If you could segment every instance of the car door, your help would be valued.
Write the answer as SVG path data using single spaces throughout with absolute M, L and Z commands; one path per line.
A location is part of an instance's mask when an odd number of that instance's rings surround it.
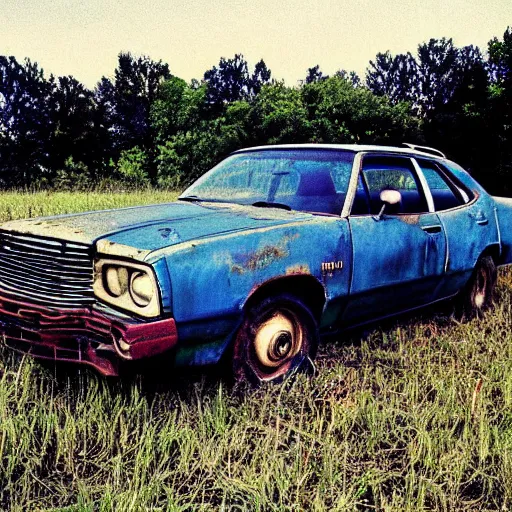
M 447 237 L 447 247 L 446 270 L 445 276 L 437 292 L 438 299 L 448 297 L 458 292 L 465 284 L 469 278 L 482 252 L 490 246 L 499 244 L 499 237 L 493 203 L 486 195 L 480 195 L 468 189 L 453 176 L 444 165 L 451 165 L 427 159 L 415 158 L 429 186 L 436 211 Z
M 424 179 L 413 160 L 407 157 L 367 155 L 363 159 L 361 173 L 349 220 L 353 249 L 350 297 L 342 319 L 342 324 L 354 324 L 406 310 L 431 302 L 434 298 L 434 292 L 443 276 L 446 253 L 446 239 L 443 227 L 437 215 L 433 213 L 432 200 Z M 385 189 L 399 190 L 402 201 L 395 211 L 388 207 L 379 215 L 383 204 L 380 200 L 380 192 Z

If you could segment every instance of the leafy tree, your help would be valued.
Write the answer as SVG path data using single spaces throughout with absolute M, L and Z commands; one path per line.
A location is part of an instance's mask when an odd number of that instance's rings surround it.
M 48 82 L 44 77 L 43 70 L 36 64 L 27 59 L 21 64 L 13 57 L 0 56 L 0 181 L 8 185 L 23 185 L 28 184 L 48 173 L 49 163 L 49 157 L 47 143 L 48 134 L 52 132 L 52 122 L 50 104 L 53 85 L 53 77 Z
M 157 98 L 153 103 L 151 107 L 150 116 L 152 129 L 154 133 L 156 143 L 161 144 L 181 131 L 193 130 L 197 126 L 209 115 L 205 112 L 206 104 L 206 86 L 193 84 L 189 85 L 183 80 L 177 77 L 173 77 L 161 84 Z
M 145 56 L 136 58 L 129 53 L 120 53 L 118 59 L 118 66 L 115 71 L 115 78 L 113 83 L 105 77 L 99 82 L 96 92 L 97 101 L 106 107 L 105 111 L 109 114 L 113 139 L 113 146 L 119 151 L 137 146 L 148 150 L 153 146 L 153 142 L 150 124 L 150 111 L 152 103 L 156 100 L 160 84 L 171 76 L 168 65 L 160 61 L 156 62 Z
M 93 93 L 71 76 L 58 78 L 52 91 L 51 104 L 52 132 L 49 137 L 48 144 L 49 158 L 51 170 L 61 169 L 69 158 L 75 163 L 82 162 L 81 170 L 89 174 L 89 170 L 93 172 L 101 167 L 103 158 L 103 145 L 106 141 L 105 127 L 98 112 Z
M 353 87 L 360 87 L 362 86 L 362 82 L 360 78 L 356 72 L 354 71 L 347 72 L 346 70 L 342 69 L 341 69 L 336 72 L 334 76 L 336 76 L 340 78 L 349 80 Z
M 140 147 L 135 147 L 123 151 L 117 163 L 116 170 L 122 181 L 127 184 L 132 186 L 139 187 L 144 186 L 149 184 L 148 170 L 149 162 L 148 156 Z
M 412 113 L 408 104 L 402 102 L 393 106 L 388 99 L 374 95 L 371 91 L 362 87 L 354 87 L 351 79 L 338 74 L 323 81 L 305 85 L 302 89 L 302 95 L 312 129 L 312 140 L 319 142 L 334 143 L 401 143 L 405 137 L 415 137 L 418 133 L 418 123 Z
M 306 142 L 310 140 L 311 130 L 307 111 L 302 101 L 301 92 L 297 89 L 286 87 L 283 82 L 277 82 L 272 84 L 263 86 L 259 94 L 254 100 L 252 114 L 255 132 L 254 136 L 257 141 L 270 144 L 278 143 Z
M 305 83 L 308 84 L 321 81 L 326 79 L 329 77 L 324 75 L 323 74 L 320 70 L 320 67 L 321 66 L 317 65 L 313 67 L 307 69 L 307 75 L 305 79 Z
M 366 73 L 366 83 L 368 88 L 375 94 L 379 96 L 386 96 L 394 104 L 404 101 L 408 101 L 414 104 L 417 102 L 419 93 L 419 81 L 418 66 L 416 60 L 410 53 L 393 56 L 388 52 L 377 54 L 375 61 L 370 61 L 370 67 Z
M 214 114 L 218 114 L 223 111 L 226 104 L 246 98 L 250 95 L 251 79 L 249 76 L 248 65 L 242 54 L 237 54 L 231 59 L 220 58 L 219 65 L 205 72 L 204 77 L 204 81 L 207 87 L 206 100 L 211 109 Z
M 266 65 L 262 58 L 256 65 L 253 73 L 250 79 L 249 86 L 251 96 L 257 96 L 259 93 L 263 85 L 271 84 L 271 72 Z
M 497 169 L 497 180 L 489 180 L 489 184 L 485 183 L 491 191 L 501 194 L 512 193 L 512 188 L 509 184 L 512 171 L 512 28 L 508 27 L 503 36 L 503 40 L 493 38 L 488 45 L 490 74 L 491 78 L 488 118 L 489 134 L 492 138 L 490 165 Z

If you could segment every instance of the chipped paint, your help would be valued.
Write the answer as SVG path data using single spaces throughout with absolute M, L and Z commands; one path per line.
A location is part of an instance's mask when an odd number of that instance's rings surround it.
M 145 257 L 152 251 L 139 249 L 125 245 L 114 242 L 107 239 L 103 239 L 98 241 L 96 246 L 99 254 L 106 255 L 116 256 L 133 259 L 140 261 L 144 261 Z
M 410 225 L 418 225 L 420 220 L 420 215 L 412 214 L 407 214 L 405 215 L 398 215 L 397 218 L 403 222 Z
M 247 254 L 235 255 L 233 258 L 233 263 L 231 267 L 232 272 L 241 274 L 247 271 L 254 271 L 261 270 L 269 266 L 276 261 L 286 257 L 289 255 L 288 250 L 280 246 L 265 245 L 263 248 L 252 253 Z
M 181 242 L 181 238 L 176 230 L 172 228 L 159 228 L 158 231 L 163 239 L 167 240 L 170 243 L 177 243 Z
M 304 264 L 297 264 L 289 266 L 286 269 L 286 275 L 306 274 L 310 275 L 311 273 L 310 266 L 306 263 L 302 263 Z

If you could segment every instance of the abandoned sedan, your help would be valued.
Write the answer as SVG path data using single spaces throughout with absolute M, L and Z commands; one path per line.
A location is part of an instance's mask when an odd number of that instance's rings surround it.
M 216 364 L 223 356 L 230 357 L 234 376 L 254 382 L 280 379 L 307 365 L 313 359 L 320 336 L 459 295 L 465 309 L 484 310 L 491 298 L 498 265 L 512 262 L 512 200 L 490 197 L 463 169 L 436 150 L 419 147 L 397 148 L 373 146 L 311 144 L 258 147 L 237 151 L 199 179 L 173 203 L 8 222 L 0 226 L 0 329 L 8 346 L 38 357 L 89 364 L 105 375 L 117 375 L 123 365 L 167 352 L 176 365 Z

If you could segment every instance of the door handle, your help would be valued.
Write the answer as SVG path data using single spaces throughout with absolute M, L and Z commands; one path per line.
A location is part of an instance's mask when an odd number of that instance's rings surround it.
M 422 226 L 421 229 L 427 233 L 432 234 L 440 233 L 442 229 L 441 226 L 442 225 L 430 225 L 428 226 Z
M 469 214 L 471 218 L 473 218 L 478 225 L 485 225 L 489 223 L 488 219 L 483 211 L 480 210 L 475 213 L 476 212 L 470 212 Z

